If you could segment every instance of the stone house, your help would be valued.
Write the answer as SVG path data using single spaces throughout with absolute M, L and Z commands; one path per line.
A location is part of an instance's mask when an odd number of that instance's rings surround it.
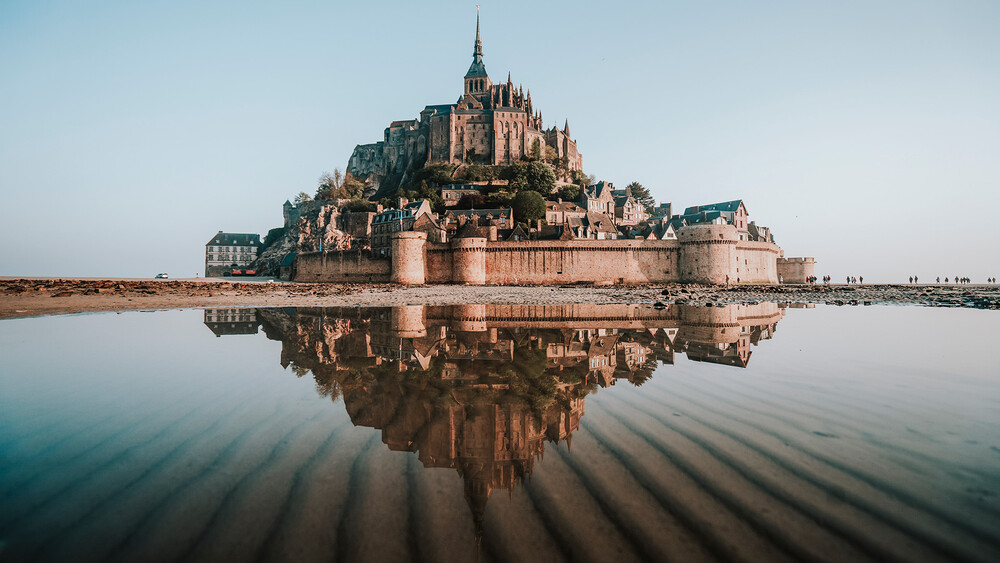
M 481 195 L 485 189 L 485 185 L 471 184 L 449 184 L 441 187 L 441 196 L 446 207 L 452 207 L 456 206 L 461 198 L 466 195 Z
M 581 189 L 579 204 L 583 207 L 585 211 L 604 214 L 612 218 L 615 213 L 615 201 L 612 193 L 613 189 L 613 185 L 609 182 L 601 181 L 594 185 Z
M 545 201 L 546 213 L 545 220 L 550 225 L 563 225 L 571 218 L 583 218 L 586 214 L 586 210 L 575 203 L 571 202 L 564 202 L 561 198 L 554 201 Z
M 567 221 L 565 226 L 569 229 L 575 238 L 583 239 L 604 240 L 615 240 L 619 238 L 620 234 L 611 217 L 603 213 L 587 212 L 585 216 L 581 218 L 571 218 Z
M 614 198 L 615 206 L 615 219 L 618 225 L 637 225 L 650 217 L 642 204 L 629 194 Z
M 671 203 L 668 202 L 666 203 L 661 202 L 658 206 L 654 207 L 652 212 L 651 217 L 658 218 L 662 217 L 668 219 L 672 216 L 671 209 Z
M 213 277 L 223 275 L 234 268 L 244 269 L 256 260 L 262 245 L 259 234 L 237 233 L 226 233 L 220 231 L 206 243 L 205 262 L 205 277 Z
M 392 233 L 412 230 L 414 224 L 420 216 L 432 213 L 429 203 L 425 200 L 409 202 L 404 198 L 399 200 L 399 209 L 387 209 L 374 215 L 371 224 L 371 246 L 373 254 L 377 256 L 391 256 L 391 249 L 390 241 Z

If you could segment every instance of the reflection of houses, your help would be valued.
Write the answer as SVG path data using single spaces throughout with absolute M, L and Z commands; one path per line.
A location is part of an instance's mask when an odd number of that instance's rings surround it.
M 497 488 L 511 490 L 528 476 L 549 442 L 570 442 L 585 412 L 585 396 L 624 379 L 637 386 L 652 377 L 657 364 L 673 364 L 675 352 L 686 353 L 690 359 L 746 367 L 750 346 L 770 336 L 783 311 L 773 304 L 756 306 L 700 307 L 671 306 L 664 309 L 632 305 L 473 305 L 450 307 L 407 306 L 390 308 L 264 309 L 258 313 L 269 338 L 282 340 L 282 365 L 294 367 L 297 374 L 312 373 L 319 393 L 342 399 L 353 423 L 381 430 L 382 440 L 391 450 L 413 452 L 425 467 L 453 468 L 464 480 L 465 496 L 479 531 L 489 495 Z
M 228 308 L 226 309 L 205 309 L 204 314 L 204 324 L 217 336 L 228 335 L 257 334 L 260 323 L 257 317 L 257 310 L 252 308 Z

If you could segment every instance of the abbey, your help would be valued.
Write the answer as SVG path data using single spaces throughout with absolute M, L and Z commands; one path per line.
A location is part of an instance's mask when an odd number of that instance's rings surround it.
M 348 163 L 347 172 L 375 188 L 376 193 L 388 193 L 395 189 L 410 171 L 431 163 L 511 164 L 536 152 L 544 152 L 546 147 L 553 148 L 568 170 L 582 170 L 582 156 L 570 135 L 568 119 L 561 131 L 556 125 L 544 130 L 542 115 L 532 104 L 530 91 L 514 86 L 509 74 L 505 83 L 494 84 L 485 69 L 478 17 L 472 63 L 464 77 L 462 94 L 454 104 L 426 106 L 417 120 L 394 121 L 385 129 L 383 140 L 372 144 L 357 145 Z

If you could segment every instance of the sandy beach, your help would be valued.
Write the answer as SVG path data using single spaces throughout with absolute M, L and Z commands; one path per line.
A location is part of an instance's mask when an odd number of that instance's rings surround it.
M 314 284 L 262 281 L 93 279 L 0 278 L 0 318 L 11 318 L 104 311 L 187 308 L 316 306 L 391 306 L 412 304 L 439 305 L 475 303 L 515 303 L 538 304 L 579 303 L 626 303 L 715 305 L 767 301 L 845 305 L 905 304 L 922 306 L 1000 309 L 1000 285 L 830 285 L 735 286 L 727 287 L 673 284 L 637 286 L 472 286 L 450 285 L 402 286 L 384 284 Z

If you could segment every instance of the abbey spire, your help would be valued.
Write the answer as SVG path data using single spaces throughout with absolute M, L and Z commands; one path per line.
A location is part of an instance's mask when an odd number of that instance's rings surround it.
M 476 34 L 474 46 L 473 61 L 465 77 L 467 81 L 471 78 L 484 78 L 488 76 L 483 61 L 483 55 L 482 42 L 480 32 L 479 15 L 477 6 L 477 13 Z M 483 91 L 482 89 L 472 91 Z M 465 92 L 469 92 L 468 87 Z

